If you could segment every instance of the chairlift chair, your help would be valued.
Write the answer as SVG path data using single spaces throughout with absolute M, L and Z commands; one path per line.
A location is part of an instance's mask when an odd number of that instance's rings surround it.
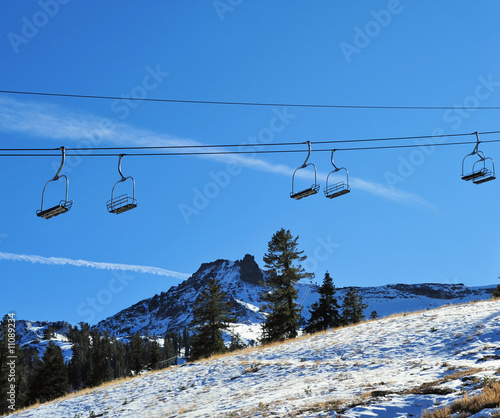
M 471 181 L 475 184 L 479 184 L 487 182 L 495 179 L 496 178 L 493 159 L 489 157 L 486 157 L 484 153 L 478 149 L 480 141 L 476 131 L 477 142 L 473 152 L 465 156 L 462 162 L 462 174 L 461 178 L 465 181 Z M 475 156 L 475 154 L 479 158 L 473 162 L 471 172 L 466 174 L 465 171 L 466 161 L 471 161 L 471 157 Z
M 310 141 L 307 141 L 308 147 L 308 154 L 302 166 L 298 167 L 294 172 L 292 178 L 292 190 L 289 196 L 294 199 L 299 200 L 305 197 L 313 195 L 318 193 L 320 187 L 317 183 L 317 173 L 316 166 L 312 163 L 307 163 L 311 153 L 311 146 Z M 294 188 L 295 184 L 294 185 L 295 176 L 296 172 L 301 169 L 308 167 L 309 166 L 314 167 L 314 173 L 315 175 L 314 182 L 310 187 L 300 191 L 295 192 Z
M 332 199 L 333 198 L 341 196 L 350 192 L 349 180 L 349 176 L 347 168 L 342 167 L 338 168 L 334 162 L 334 154 L 335 150 L 332 150 L 331 159 L 332 164 L 335 170 L 329 173 L 326 179 L 326 185 L 324 191 L 325 197 Z M 331 174 L 341 171 L 343 169 L 346 173 L 346 182 L 342 181 L 329 185 L 328 181 Z
M 43 189 L 42 194 L 41 205 L 41 209 L 36 212 L 37 216 L 41 218 L 48 219 L 61 214 L 67 212 L 71 209 L 73 202 L 68 200 L 68 196 L 69 182 L 68 178 L 64 175 L 59 175 L 63 167 L 65 160 L 65 148 L 63 147 L 58 148 L 62 151 L 62 161 L 60 166 L 55 176 L 46 183 Z M 58 205 L 52 207 L 44 210 L 44 197 L 45 191 L 47 186 L 50 182 L 59 180 L 61 178 L 65 178 L 66 182 L 66 186 L 65 199 L 60 201 Z
M 119 214 L 127 211 L 137 207 L 137 201 L 135 198 L 135 181 L 132 176 L 124 177 L 121 170 L 121 162 L 122 158 L 125 154 L 119 155 L 118 169 L 121 179 L 116 182 L 112 189 L 111 199 L 106 203 L 107 209 L 110 213 Z M 127 180 L 131 178 L 133 185 L 133 193 L 132 197 L 126 194 L 121 195 L 117 197 L 114 197 L 114 190 L 116 185 Z

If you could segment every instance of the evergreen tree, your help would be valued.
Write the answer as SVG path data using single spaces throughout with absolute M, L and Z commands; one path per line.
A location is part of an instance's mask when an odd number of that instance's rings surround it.
M 374 309 L 371 313 L 369 318 L 372 320 L 374 320 L 378 318 L 379 318 L 379 315 L 378 314 Z
M 149 364 L 151 369 L 153 370 L 158 369 L 165 358 L 164 359 L 164 354 L 161 349 L 160 346 L 155 337 L 151 343 L 150 345 Z
M 364 311 L 368 305 L 364 304 L 361 296 L 355 288 L 351 287 L 348 290 L 343 301 L 342 308 L 342 321 L 344 325 L 354 324 L 360 322 L 365 318 Z
M 164 355 L 167 361 L 167 366 L 177 364 L 178 350 L 177 345 L 178 347 L 177 340 L 177 333 L 167 332 L 164 339 Z
M 184 356 L 185 358 L 189 358 L 191 353 L 191 337 L 190 337 L 188 329 L 185 328 L 183 331 L 182 336 L 179 332 L 179 340 L 178 338 L 179 344 L 178 348 L 179 352 L 179 357 L 181 354 L 181 349 L 184 348 Z
M 247 346 L 243 341 L 240 334 L 238 333 L 232 333 L 229 347 L 229 351 L 234 351 L 242 349 L 247 347 Z
M 298 332 L 300 316 L 300 309 L 296 301 L 298 293 L 294 285 L 301 279 L 314 277 L 311 273 L 306 273 L 300 264 L 306 259 L 302 251 L 298 251 L 298 236 L 294 239 L 289 230 L 282 229 L 274 234 L 268 245 L 268 251 L 263 258 L 267 272 L 264 277 L 263 283 L 265 290 L 260 295 L 264 304 L 263 308 L 268 314 L 262 326 L 263 331 L 262 342 L 266 343 L 296 337 Z
M 210 278 L 207 287 L 201 291 L 195 303 L 193 310 L 193 319 L 190 326 L 195 327 L 195 333 L 192 338 L 191 351 L 191 358 L 195 360 L 204 357 L 208 357 L 213 354 L 225 352 L 226 348 L 224 342 L 222 332 L 228 328 L 230 323 L 236 322 L 235 318 L 231 313 L 231 305 L 227 298 L 227 293 L 222 290 L 220 285 L 215 278 Z
M 130 349 L 130 368 L 136 375 L 143 369 L 144 363 L 144 357 L 143 353 L 144 349 L 143 344 L 143 339 L 137 331 L 133 336 L 131 340 L 129 345 Z
M 500 298 L 500 284 L 493 290 L 492 295 L 492 299 L 496 299 Z M 499 278 L 500 280 L 500 277 Z
M 66 365 L 65 365 L 61 349 L 52 341 L 50 341 L 41 360 L 35 369 L 35 373 L 30 390 L 31 394 L 30 398 L 39 400 L 41 402 L 45 402 L 56 398 L 66 394 L 68 387 L 68 375 Z
M 126 352 L 124 343 L 122 341 L 118 341 L 116 337 L 113 336 L 111 340 L 112 366 L 114 379 L 124 377 L 130 375 L 130 371 L 127 364 L 126 359 Z
M 322 284 L 319 288 L 319 292 L 320 296 L 318 301 L 312 304 L 310 311 L 311 316 L 305 328 L 306 333 L 312 333 L 338 327 L 341 325 L 341 320 L 339 312 L 340 307 L 335 296 L 335 287 L 331 277 L 327 271 Z
M 88 379 L 88 386 L 100 386 L 104 381 L 112 379 L 112 373 L 111 366 L 108 355 L 109 347 L 109 336 L 102 336 L 98 330 L 94 329 L 91 333 L 92 342 L 91 353 L 91 366 Z
M 22 408 L 28 406 L 36 401 L 29 398 L 29 390 L 30 384 L 34 377 L 34 364 L 38 363 L 39 354 L 38 350 L 33 347 L 18 348 L 18 365 L 16 370 L 18 377 L 16 381 L 16 408 Z
M 72 387 L 77 390 L 85 387 L 88 385 L 89 375 L 91 367 L 91 349 L 90 345 L 91 339 L 89 324 L 81 322 L 79 330 L 77 326 L 69 328 L 68 337 L 73 344 L 72 351 L 73 355 L 68 366 L 69 375 L 69 379 Z

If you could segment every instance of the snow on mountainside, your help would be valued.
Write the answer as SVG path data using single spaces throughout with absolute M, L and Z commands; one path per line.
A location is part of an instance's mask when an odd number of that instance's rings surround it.
M 164 335 L 166 331 L 181 331 L 188 327 L 192 319 L 192 307 L 199 294 L 207 284 L 209 279 L 215 277 L 227 293 L 239 322 L 237 330 L 246 340 L 253 339 L 255 333 L 254 326 L 262 322 L 263 316 L 259 309 L 260 303 L 259 292 L 263 290 L 258 284 L 263 278 L 263 273 L 255 261 L 253 256 L 247 255 L 242 259 L 235 262 L 221 259 L 211 263 L 204 263 L 189 279 L 165 292 L 140 302 L 97 324 L 97 328 L 117 336 L 127 336 L 137 332 L 143 335 L 147 333 L 151 335 Z
M 261 308 L 261 300 L 259 294 L 263 289 L 259 284 L 266 273 L 257 264 L 253 256 L 246 254 L 243 259 L 237 261 L 221 260 L 202 264 L 196 273 L 184 282 L 150 298 L 141 301 L 98 323 L 96 327 L 113 335 L 126 338 L 135 333 L 163 336 L 167 331 L 174 332 L 187 329 L 192 318 L 192 305 L 210 277 L 216 277 L 228 295 L 238 319 L 234 329 L 246 343 L 259 340 L 261 333 L 261 324 L 264 318 Z M 397 284 L 373 287 L 356 287 L 368 306 L 365 311 L 367 318 L 374 309 L 382 317 L 396 313 L 435 308 L 447 304 L 489 299 L 496 285 L 469 288 L 461 284 L 428 284 Z M 16 328 L 21 338 L 21 345 L 37 347 L 42 355 L 49 340 L 43 340 L 43 332 L 49 325 L 53 327 L 56 333 L 53 339 L 62 349 L 66 359 L 71 358 L 71 347 L 66 337 L 69 324 L 63 321 L 55 322 L 26 321 L 18 320 Z M 318 300 L 318 285 L 302 282 L 297 285 L 299 293 L 297 302 L 302 306 L 303 321 L 308 319 L 311 304 Z M 337 288 L 336 295 L 340 305 L 348 288 Z M 322 278 L 316 278 L 321 282 Z
M 72 355 L 71 346 L 72 346 L 67 337 L 70 325 L 67 321 L 39 321 L 17 320 L 16 323 L 16 329 L 19 339 L 16 343 L 25 348 L 33 348 L 38 350 L 42 357 L 50 340 L 46 334 L 49 332 L 53 332 L 51 338 L 62 350 L 65 361 L 69 361 Z
M 270 346 L 253 348 L 216 358 L 173 367 L 102 387 L 12 415 L 25 418 L 51 418 L 80 416 L 127 417 L 182 417 L 283 416 L 306 417 L 327 416 L 351 418 L 372 417 L 388 418 L 421 416 L 423 409 L 443 407 L 467 394 L 473 396 L 500 377 L 500 301 L 486 301 L 467 305 L 451 306 L 372 321 Z M 492 406 L 473 415 L 473 418 L 491 417 L 500 410 Z
M 216 277 L 231 300 L 238 319 L 235 329 L 245 341 L 257 341 L 261 333 L 260 325 L 264 318 L 261 308 L 261 300 L 259 294 L 263 289 L 259 284 L 265 273 L 256 263 L 253 256 L 247 254 L 243 259 L 238 261 L 220 260 L 210 263 L 202 264 L 198 271 L 185 281 L 167 291 L 138 303 L 98 323 L 97 328 L 117 336 L 126 336 L 135 333 L 163 336 L 166 331 L 181 331 L 189 327 L 192 316 L 192 305 L 210 277 Z M 362 288 L 357 287 L 364 301 L 368 306 L 365 312 L 367 318 L 374 309 L 381 317 L 396 313 L 433 308 L 447 304 L 489 299 L 494 285 L 478 288 L 469 288 L 461 284 L 418 284 L 414 285 L 396 284 L 383 286 Z M 298 302 L 302 307 L 302 315 L 305 321 L 310 317 L 309 308 L 319 297 L 317 284 L 300 282 L 298 286 Z M 336 294 L 340 305 L 348 288 L 338 288 Z

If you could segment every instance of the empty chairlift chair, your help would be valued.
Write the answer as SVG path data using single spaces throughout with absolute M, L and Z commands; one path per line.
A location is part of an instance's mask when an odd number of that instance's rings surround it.
M 305 197 L 316 194 L 320 187 L 317 183 L 317 173 L 316 166 L 311 163 L 307 163 L 311 153 L 311 146 L 310 141 L 307 141 L 308 147 L 308 154 L 302 166 L 301 166 L 294 171 L 292 178 L 292 190 L 289 196 L 294 199 L 299 200 Z M 311 165 L 314 169 L 314 182 L 310 187 L 297 192 L 295 190 L 295 176 L 298 170 L 303 169 Z
M 462 180 L 467 181 L 471 181 L 475 184 L 479 184 L 493 180 L 496 178 L 493 159 L 486 157 L 484 153 L 478 149 L 480 141 L 476 131 L 477 143 L 472 153 L 465 156 L 462 162 Z M 467 165 L 472 170 L 466 173 Z
M 68 196 L 69 182 L 68 178 L 64 175 L 59 175 L 63 167 L 65 160 L 65 148 L 63 147 L 58 148 L 62 151 L 62 161 L 60 166 L 55 176 L 46 183 L 43 189 L 42 194 L 41 205 L 41 209 L 36 212 L 37 216 L 41 218 L 48 219 L 61 214 L 67 212 L 71 209 L 73 202 L 68 200 Z M 45 192 L 47 185 L 51 182 L 59 180 L 60 178 L 64 178 L 66 181 L 66 186 L 65 199 L 60 201 L 58 205 L 52 207 L 44 210 L 44 202 Z
M 121 170 L 121 162 L 122 158 L 125 154 L 119 155 L 118 169 L 121 179 L 117 181 L 113 187 L 111 195 L 111 199 L 106 203 L 107 209 L 110 213 L 119 214 L 127 211 L 137 207 L 137 201 L 135 198 L 135 180 L 130 176 L 124 177 Z M 125 194 L 121 195 L 117 197 L 114 197 L 114 190 L 116 185 L 127 180 L 131 178 L 133 185 L 133 192 L 132 196 Z
M 334 162 L 334 154 L 335 150 L 332 150 L 331 158 L 331 162 L 334 168 L 334 170 L 327 175 L 326 182 L 326 186 L 324 190 L 324 193 L 326 197 L 331 199 L 346 194 L 350 192 L 349 179 L 349 175 L 347 169 L 343 167 L 338 168 Z M 342 181 L 334 183 L 329 185 L 329 178 L 331 174 L 335 173 L 344 170 L 346 174 L 346 182 Z

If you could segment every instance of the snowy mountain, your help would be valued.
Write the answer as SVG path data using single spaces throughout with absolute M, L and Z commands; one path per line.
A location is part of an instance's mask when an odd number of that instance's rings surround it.
M 260 292 L 264 289 L 259 284 L 266 273 L 258 265 L 253 256 L 247 254 L 241 260 L 231 261 L 222 259 L 202 264 L 196 273 L 180 284 L 172 287 L 167 291 L 139 302 L 98 323 L 96 327 L 113 335 L 126 338 L 135 333 L 164 336 L 167 331 L 173 332 L 182 331 L 188 328 L 192 318 L 192 307 L 196 299 L 211 277 L 216 277 L 228 295 L 238 319 L 233 331 L 239 333 L 243 341 L 248 343 L 259 339 L 261 334 L 261 324 L 264 318 L 261 308 Z M 365 311 L 366 318 L 374 310 L 382 317 L 397 313 L 431 309 L 447 304 L 455 304 L 477 300 L 489 299 L 496 285 L 480 287 L 468 287 L 461 284 L 396 284 L 373 287 L 356 287 L 368 307 Z M 51 322 L 17 321 L 17 331 L 21 337 L 21 344 L 38 345 L 42 354 L 48 341 L 43 339 L 44 330 L 50 325 L 56 332 L 53 339 L 64 350 L 66 359 L 71 355 L 70 346 L 67 341 L 66 334 L 69 324 L 65 322 Z M 298 286 L 298 302 L 302 307 L 303 322 L 308 319 L 311 304 L 318 300 L 318 285 L 301 282 Z M 348 288 L 336 288 L 336 295 L 340 304 Z
M 66 361 L 70 360 L 72 355 L 71 348 L 71 344 L 68 340 L 67 336 L 70 325 L 67 321 L 38 321 L 16 320 L 16 331 L 19 337 L 18 344 L 25 348 L 34 348 L 38 350 L 41 357 L 44 354 L 46 347 L 51 339 L 61 348 L 64 357 Z
M 416 313 L 388 317 L 264 347 L 254 347 L 228 355 L 175 367 L 116 382 L 11 415 L 26 418 L 44 418 L 102 416 L 109 417 L 207 417 L 252 416 L 315 417 L 324 416 L 356 418 L 367 417 L 420 417 L 424 409 L 442 408 L 460 400 L 461 404 L 454 408 L 467 408 L 468 399 L 497 386 L 500 376 L 500 301 L 485 301 L 464 305 L 448 306 Z M 476 412 L 461 415 L 475 418 L 498 416 L 499 390 L 486 404 L 470 401 Z M 462 409 L 454 409 L 456 417 Z
M 260 337 L 261 331 L 260 325 L 264 318 L 261 308 L 261 300 L 259 294 L 264 289 L 259 285 L 266 272 L 259 267 L 253 256 L 247 254 L 243 259 L 238 261 L 220 260 L 204 264 L 189 279 L 165 292 L 142 301 L 98 323 L 96 327 L 113 335 L 125 337 L 135 333 L 163 336 L 167 331 L 181 331 L 189 327 L 192 316 L 192 307 L 201 290 L 207 285 L 209 278 L 216 277 L 228 294 L 239 322 L 234 329 L 245 341 L 255 341 Z M 489 299 L 492 291 L 496 286 L 470 288 L 460 284 L 428 284 L 411 285 L 401 284 L 362 288 L 356 287 L 368 306 L 365 312 L 367 318 L 374 309 L 381 317 L 395 313 L 408 312 L 438 307 L 447 304 Z M 317 285 L 303 282 L 298 284 L 298 302 L 301 306 L 303 319 L 307 320 L 310 316 L 309 310 L 311 306 L 319 297 Z M 337 288 L 336 296 L 341 304 L 348 288 Z
M 98 323 L 97 328 L 117 336 L 127 336 L 138 332 L 142 335 L 148 334 L 162 336 L 168 331 L 181 331 L 189 327 L 192 317 L 192 307 L 199 294 L 207 284 L 210 278 L 216 278 L 227 293 L 238 319 L 238 330 L 245 339 L 254 339 L 258 326 L 264 318 L 260 310 L 260 302 L 259 293 L 263 289 L 258 283 L 263 280 L 263 272 L 256 263 L 253 256 L 247 255 L 242 259 L 235 262 L 227 260 L 219 260 L 209 263 L 202 264 L 196 273 L 182 283 L 172 288 L 168 291 L 144 300 Z

